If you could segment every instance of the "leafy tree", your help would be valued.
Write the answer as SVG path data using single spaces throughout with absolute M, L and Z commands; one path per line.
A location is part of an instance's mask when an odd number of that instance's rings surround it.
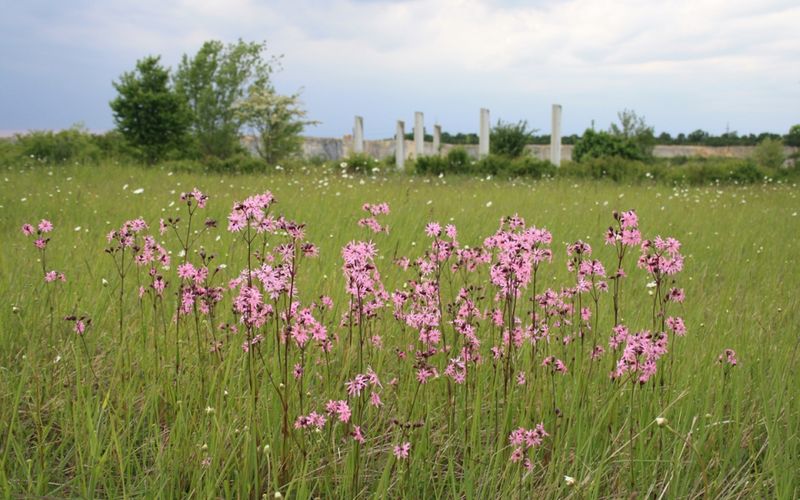
M 270 86 L 254 86 L 250 88 L 248 97 L 237 105 L 237 115 L 244 125 L 250 128 L 256 137 L 255 148 L 260 157 L 269 164 L 273 164 L 285 158 L 290 157 L 298 153 L 302 146 L 302 140 L 301 133 L 307 125 L 313 125 L 319 122 L 306 120 L 307 113 L 301 106 L 298 93 L 286 96 L 280 95 Z
M 689 134 L 687 137 L 687 142 L 694 144 L 703 144 L 709 137 L 709 133 L 701 129 L 697 129 Z
M 796 124 L 791 127 L 788 134 L 785 137 L 784 143 L 788 146 L 800 147 L 800 124 Z
M 615 124 L 611 124 L 609 131 L 612 135 L 623 138 L 627 142 L 633 145 L 638 151 L 637 159 L 648 159 L 652 158 L 652 154 L 655 144 L 654 128 L 646 124 L 644 116 L 639 116 L 634 110 L 625 109 L 618 114 L 619 125 Z
M 265 58 L 266 44 L 240 41 L 226 46 L 221 41 L 206 41 L 194 57 L 184 55 L 175 75 L 175 87 L 185 100 L 191 112 L 191 130 L 199 153 L 204 157 L 228 158 L 241 150 L 239 135 L 245 119 L 238 111 L 237 103 L 245 99 L 251 88 L 269 89 L 269 78 L 279 58 Z
M 179 146 L 185 137 L 189 121 L 189 116 L 182 99 L 169 87 L 170 77 L 169 70 L 160 65 L 158 56 L 149 56 L 136 62 L 136 71 L 123 73 L 118 82 L 112 83 L 119 94 L 110 104 L 117 128 L 127 141 L 139 150 L 150 165 L 163 158 L 168 151 Z
M 759 143 L 753 151 L 753 158 L 758 165 L 763 167 L 776 169 L 782 166 L 785 160 L 784 150 L 782 141 L 775 139 L 768 138 Z
M 536 130 L 527 130 L 527 121 L 520 121 L 516 124 L 503 122 L 498 120 L 497 125 L 491 130 L 490 139 L 490 153 L 507 156 L 513 158 L 519 157 L 523 155 L 525 146 L 533 141 L 533 137 Z

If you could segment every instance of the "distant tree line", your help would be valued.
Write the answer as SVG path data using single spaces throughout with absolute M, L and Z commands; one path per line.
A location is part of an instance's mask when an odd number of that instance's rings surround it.
M 729 131 L 718 135 L 714 135 L 706 131 L 699 129 L 689 133 L 680 133 L 674 136 L 667 132 L 663 132 L 657 135 L 653 135 L 652 141 L 653 145 L 688 145 L 717 147 L 728 146 L 756 146 L 766 139 L 779 140 L 788 146 L 800 147 L 800 125 L 795 125 L 784 135 L 766 132 L 755 134 L 740 135 L 735 131 Z M 451 133 L 444 130 L 441 134 L 441 140 L 442 144 L 463 145 L 477 145 L 480 137 L 475 133 Z M 525 144 L 534 145 L 550 145 L 551 134 L 536 134 L 535 130 L 525 135 Z M 583 135 L 573 134 L 562 136 L 561 143 L 567 145 L 574 145 L 581 139 Z M 619 113 L 620 120 L 632 120 L 641 118 L 634 112 L 627 109 Z M 515 124 L 505 124 L 500 121 L 493 131 L 506 125 L 515 127 L 528 122 L 522 121 Z M 619 127 L 625 128 L 623 124 L 612 124 L 609 131 L 614 132 L 613 127 L 618 127 L 617 133 L 623 132 Z M 405 138 L 412 141 L 414 133 L 407 133 Z M 432 135 L 426 134 L 426 141 L 432 141 Z M 586 131 L 599 132 L 591 128 Z

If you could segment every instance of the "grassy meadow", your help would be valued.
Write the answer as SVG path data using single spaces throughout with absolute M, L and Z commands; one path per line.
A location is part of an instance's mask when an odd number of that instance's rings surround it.
M 310 169 L 266 175 L 198 175 L 111 165 L 101 167 L 5 168 L 0 175 L 0 337 L 0 493 L 3 497 L 292 498 L 795 498 L 800 497 L 800 294 L 800 189 L 794 184 L 726 185 L 682 188 L 653 183 L 629 186 L 599 181 L 430 178 L 375 173 L 369 177 Z M 669 351 L 658 362 L 658 373 L 646 384 L 608 378 L 616 356 L 608 344 L 614 322 L 610 292 L 600 298 L 587 323 L 565 317 L 549 338 L 492 359 L 500 333 L 489 318 L 476 319 L 481 358 L 464 384 L 455 384 L 443 372 L 453 351 L 415 359 L 419 333 L 394 317 L 392 301 L 363 323 L 363 336 L 381 336 L 358 349 L 360 329 L 342 318 L 350 302 L 342 271 L 342 247 L 352 240 L 374 241 L 377 247 L 375 262 L 387 292 L 411 289 L 420 276 L 393 263 L 404 255 L 414 260 L 432 246 L 424 228 L 430 221 L 456 225 L 461 246 L 480 247 L 497 229 L 501 217 L 515 214 L 552 233 L 553 262 L 540 265 L 535 292 L 575 285 L 575 275 L 567 270 L 566 244 L 585 240 L 609 273 L 615 269 L 615 249 L 603 243 L 614 210 L 636 210 L 643 237 L 672 236 L 681 241 L 685 269 L 674 276 L 687 298 L 669 311 L 685 320 L 687 335 L 670 338 Z M 312 311 L 333 341 L 330 353 L 280 342 L 274 318 L 249 334 L 230 310 L 236 293 L 226 287 L 248 264 L 244 234 L 225 230 L 233 202 L 267 190 L 277 198 L 271 212 L 306 224 L 304 237 L 318 247 L 319 257 L 301 259 L 292 289 L 302 308 L 328 295 L 334 306 Z M 174 323 L 181 246 L 173 231 L 158 235 L 159 218 L 179 217 L 184 231 L 188 210 L 179 195 L 196 187 L 210 197 L 195 219 L 216 218 L 219 227 L 198 231 L 187 260 L 199 265 L 201 248 L 214 256 L 215 284 L 227 290 L 213 317 L 192 312 Z M 145 270 L 131 263 L 122 289 L 113 258 L 105 252 L 107 233 L 140 216 L 172 256 L 162 303 L 136 293 L 149 282 Z M 625 256 L 626 277 L 621 282 L 621 319 L 633 332 L 653 327 L 653 298 L 646 271 L 637 268 L 638 247 Z M 457 338 L 451 324 L 454 300 L 461 286 L 473 285 L 477 308 L 488 315 L 497 305 L 486 265 L 471 274 L 444 272 L 439 293 L 443 346 Z M 347 423 L 330 414 L 320 430 L 288 428 L 300 415 L 324 412 L 328 400 L 347 400 L 354 413 Z M 541 423 L 548 436 L 524 451 L 528 466 L 513 460 L 509 433 Z M 373 233 L 358 224 L 364 203 L 388 202 L 392 212 L 379 218 L 389 233 Z M 53 221 L 44 267 L 32 240 L 19 229 L 44 219 Z M 369 368 L 381 379 L 359 396 L 348 396 L 345 383 Z M 534 285 L 523 290 L 517 314 L 526 325 Z M 91 318 L 91 325 L 79 336 L 66 316 Z M 438 370 L 424 385 L 417 381 L 420 362 Z M 552 354 L 569 368 L 563 375 L 542 364 Z M 259 330 L 266 340 L 244 353 L 242 343 Z M 44 282 L 43 270 L 63 271 L 67 281 Z M 717 361 L 726 348 L 736 351 L 737 366 Z M 286 238 L 275 234 L 262 250 L 270 253 Z M 282 376 L 299 362 L 306 368 L 300 378 Z M 595 361 L 588 355 L 595 344 L 607 351 Z M 379 393 L 383 406 L 370 405 L 369 391 Z M 513 382 L 504 386 L 503 376 L 513 363 Z M 355 424 L 364 432 L 363 443 L 353 438 Z M 394 451 L 409 442 L 407 458 Z

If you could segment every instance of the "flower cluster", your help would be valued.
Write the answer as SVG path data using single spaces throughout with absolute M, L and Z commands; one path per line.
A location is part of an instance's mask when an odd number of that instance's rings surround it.
M 384 203 L 372 204 L 366 203 L 362 206 L 362 210 L 369 212 L 370 216 L 359 220 L 358 225 L 369 229 L 375 233 L 385 232 L 388 234 L 389 230 L 388 226 L 381 225 L 377 218 L 379 215 L 389 214 L 390 210 L 388 203 Z
M 510 456 L 510 461 L 514 463 L 522 462 L 523 466 L 528 470 L 533 469 L 533 464 L 527 454 L 530 449 L 538 447 L 543 443 L 543 439 L 549 435 L 545 430 L 543 424 L 539 423 L 533 429 L 528 429 L 520 427 L 511 432 L 508 439 L 511 445 L 515 447 Z
M 618 379 L 628 372 L 631 377 L 636 377 L 641 384 L 645 383 L 657 372 L 657 362 L 667 351 L 667 335 L 663 333 L 654 334 L 649 331 L 645 330 L 634 334 L 628 334 L 624 351 L 615 369 L 611 375 L 611 379 Z

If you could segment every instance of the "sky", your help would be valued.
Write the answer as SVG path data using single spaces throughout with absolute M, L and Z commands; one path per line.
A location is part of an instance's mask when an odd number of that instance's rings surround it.
M 146 55 L 161 55 L 163 64 L 175 68 L 183 53 L 194 54 L 206 40 L 267 42 L 269 55 L 283 54 L 281 71 L 273 76 L 278 91 L 289 94 L 300 91 L 310 119 L 322 122 L 306 131 L 306 135 L 337 138 L 352 131 L 354 114 L 364 116 L 366 139 L 391 137 L 400 118 L 410 131 L 415 111 L 423 111 L 427 128 L 437 122 L 447 132 L 478 132 L 480 107 L 490 108 L 492 122 L 525 120 L 542 134 L 550 133 L 550 108 L 555 102 L 563 106 L 562 134 L 580 133 L 588 127 L 607 128 L 621 109 L 633 109 L 659 132 L 690 132 L 699 128 L 717 134 L 730 130 L 743 134 L 765 132 L 786 133 L 791 125 L 800 123 L 800 3 L 796 0 L 619 0 L 615 1 L 577 0 L 271 0 L 120 0 L 90 1 L 0 0 L 0 134 L 36 129 L 61 129 L 80 122 L 94 132 L 114 128 L 109 102 L 116 95 L 111 83 Z

